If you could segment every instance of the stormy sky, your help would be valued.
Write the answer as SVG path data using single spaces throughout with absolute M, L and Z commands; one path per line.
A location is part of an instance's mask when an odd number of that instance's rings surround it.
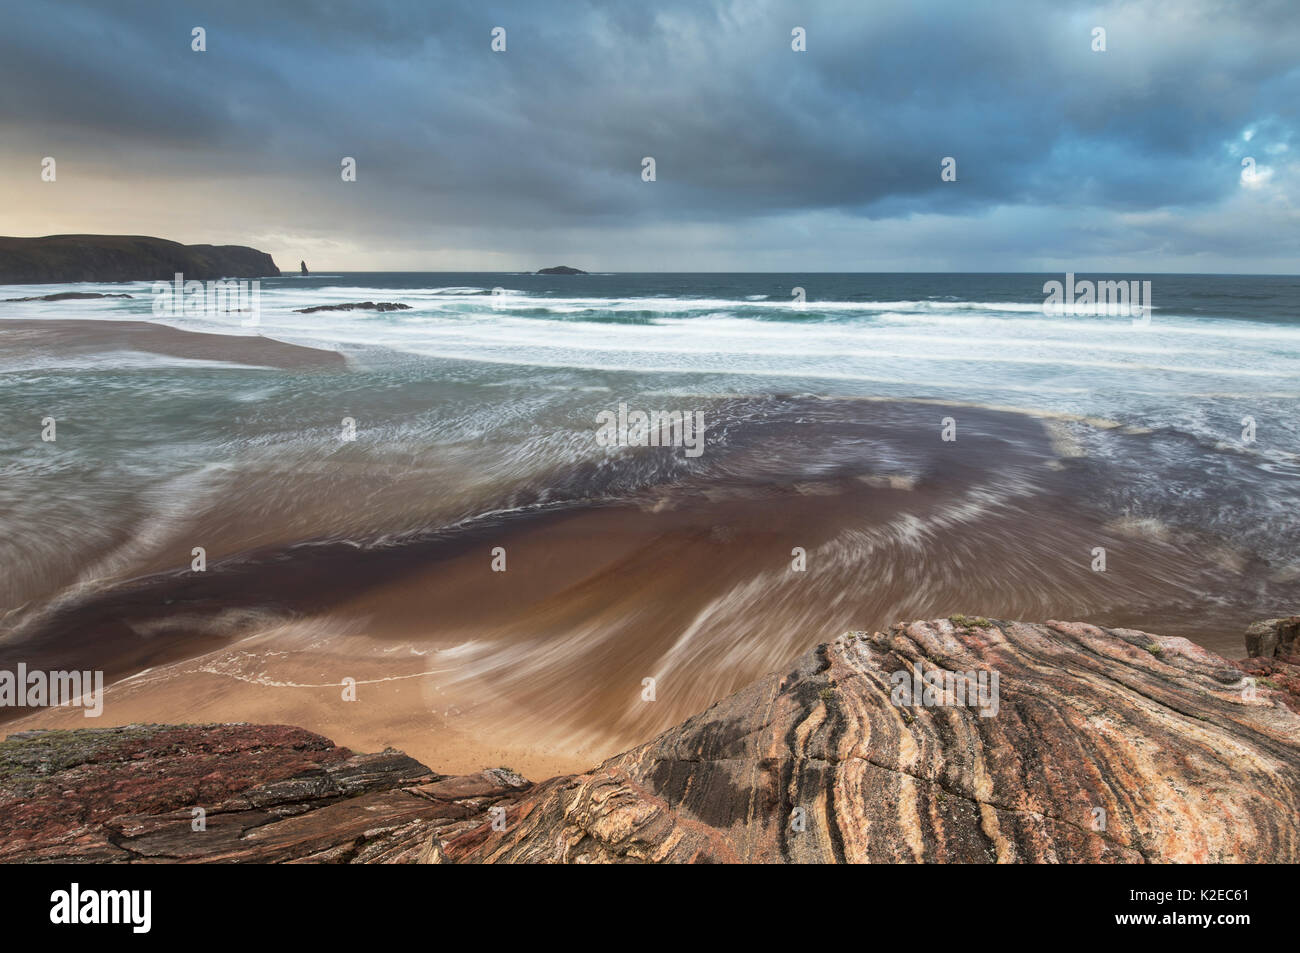
M 1300 4 L 1290 0 L 1085 3 L 1002 0 L 995 2 L 520 2 L 101 2 L 0 0 L 0 234 L 138 233 L 185 241 L 250 244 L 272 253 L 283 269 L 304 258 L 314 270 L 529 270 L 561 262 L 597 271 L 1066 271 L 1295 273 L 1300 255 Z M 941 181 L 943 157 L 956 159 L 956 182 Z M 344 156 L 357 160 L 356 182 L 341 180 Z M 41 181 L 43 158 L 56 159 L 56 181 Z M 191 50 L 194 27 L 206 30 L 206 52 Z M 656 181 L 642 181 L 642 159 L 654 157 Z M 505 28 L 505 52 L 491 49 L 495 27 Z M 791 49 L 796 27 L 806 34 L 806 52 Z M 1096 27 L 1104 29 L 1105 51 L 1094 51 Z

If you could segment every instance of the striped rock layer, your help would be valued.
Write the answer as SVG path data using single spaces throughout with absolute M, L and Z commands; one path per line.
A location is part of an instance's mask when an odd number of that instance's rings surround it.
M 504 815 L 428 839 L 420 859 L 430 862 L 1294 862 L 1300 859 L 1300 720 L 1283 691 L 1183 639 L 1075 623 L 1025 624 L 956 618 L 846 636 L 803 655 L 785 675 L 771 675 L 587 774 L 552 779 L 506 802 Z M 984 674 L 985 696 L 957 697 L 958 683 L 944 673 Z M 917 674 L 933 673 L 937 689 L 908 698 L 900 686 L 929 687 Z

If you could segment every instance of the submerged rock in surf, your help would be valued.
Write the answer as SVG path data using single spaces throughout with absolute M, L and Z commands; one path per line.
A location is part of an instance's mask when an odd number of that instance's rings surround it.
M 107 293 L 77 292 L 62 292 L 47 295 L 4 299 L 4 303 L 41 301 L 54 302 L 72 300 L 100 299 L 107 298 L 132 299 L 131 295 L 123 293 L 119 294 Z
M 403 310 L 411 310 L 410 306 L 401 303 L 381 302 L 377 303 L 368 301 L 364 302 L 317 306 L 300 309 L 295 309 L 295 313 L 312 314 L 310 313 L 337 311 L 370 310 L 384 312 Z

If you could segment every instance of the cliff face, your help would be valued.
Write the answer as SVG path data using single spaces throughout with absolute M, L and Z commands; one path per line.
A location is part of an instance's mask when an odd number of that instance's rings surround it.
M 1296 675 L 1292 655 L 1230 663 L 1181 639 L 1073 623 L 1023 624 L 955 618 L 845 636 L 591 772 L 531 785 L 503 769 L 444 779 L 396 751 L 358 756 L 302 729 L 251 726 L 141 727 L 13 736 L 0 747 L 0 860 L 286 860 L 376 862 L 1063 862 L 1132 861 L 1284 862 L 1300 860 L 1300 716 L 1282 678 Z M 192 807 L 207 811 L 207 832 L 192 831 Z M 1247 678 L 1262 664 L 1274 677 Z
M 223 278 L 275 277 L 281 274 L 269 254 L 243 246 L 184 245 L 162 239 L 139 236 L 84 235 L 59 235 L 40 238 L 0 237 L 0 284 L 171 280 L 178 271 L 188 280 L 213 280 Z

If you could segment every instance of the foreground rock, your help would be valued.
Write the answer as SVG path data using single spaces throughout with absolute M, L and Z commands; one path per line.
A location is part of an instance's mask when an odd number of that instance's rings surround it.
M 213 280 L 223 278 L 254 278 L 279 276 L 280 272 L 269 254 L 244 246 L 185 245 L 153 237 L 104 235 L 57 235 L 40 238 L 0 237 L 0 284 L 21 284 L 71 282 L 172 281 L 176 273 L 182 273 L 186 280 Z
M 382 302 L 378 303 L 367 301 L 368 302 L 334 304 L 310 307 L 302 309 L 296 309 L 295 313 L 309 314 L 320 312 L 337 312 L 359 310 L 371 310 L 381 312 L 386 312 L 400 310 L 411 310 L 410 306 L 399 303 Z
M 1285 664 L 1276 657 L 1234 664 L 1183 639 L 1074 623 L 1028 624 L 957 617 L 841 637 L 593 771 L 531 785 L 504 768 L 445 779 L 397 751 L 358 756 L 302 729 L 271 725 L 153 726 L 15 735 L 0 745 L 0 861 L 627 862 L 1292 862 L 1300 860 L 1300 722 L 1283 687 L 1242 674 L 1253 663 Z M 191 830 L 195 806 L 205 810 L 207 831 Z
M 1266 620 L 1254 623 L 1247 628 L 1245 638 L 1248 656 L 1269 658 L 1278 657 L 1285 659 L 1300 654 L 1300 647 L 1297 643 L 1300 638 L 1300 615 L 1291 617 Z
M 454 836 L 466 818 L 477 818 L 496 801 L 528 788 L 525 780 L 499 768 L 463 778 L 445 779 L 402 753 L 356 754 L 304 729 L 282 726 L 226 725 L 182 726 L 138 725 L 118 728 L 21 733 L 0 744 L 0 862 L 401 862 L 414 860 L 430 837 Z
M 1100 861 L 1293 862 L 1300 858 L 1300 718 L 1287 708 L 1282 694 L 1260 684 L 1252 694 L 1240 670 L 1183 639 L 1069 623 L 1030 624 L 943 619 L 848 637 L 805 654 L 785 673 L 770 676 L 588 774 L 546 781 L 509 807 L 504 833 L 483 824 L 448 840 L 432 840 L 423 859 L 446 862 L 860 862 L 1091 862 Z M 909 680 L 917 671 L 999 673 L 996 708 L 895 705 L 894 672 Z
M 1264 687 L 1280 690 L 1286 697 L 1288 706 L 1300 714 L 1300 615 L 1257 622 L 1248 627 L 1246 634 L 1246 646 L 1249 657 L 1234 663 L 1240 669 L 1256 679 L 1256 683 Z

